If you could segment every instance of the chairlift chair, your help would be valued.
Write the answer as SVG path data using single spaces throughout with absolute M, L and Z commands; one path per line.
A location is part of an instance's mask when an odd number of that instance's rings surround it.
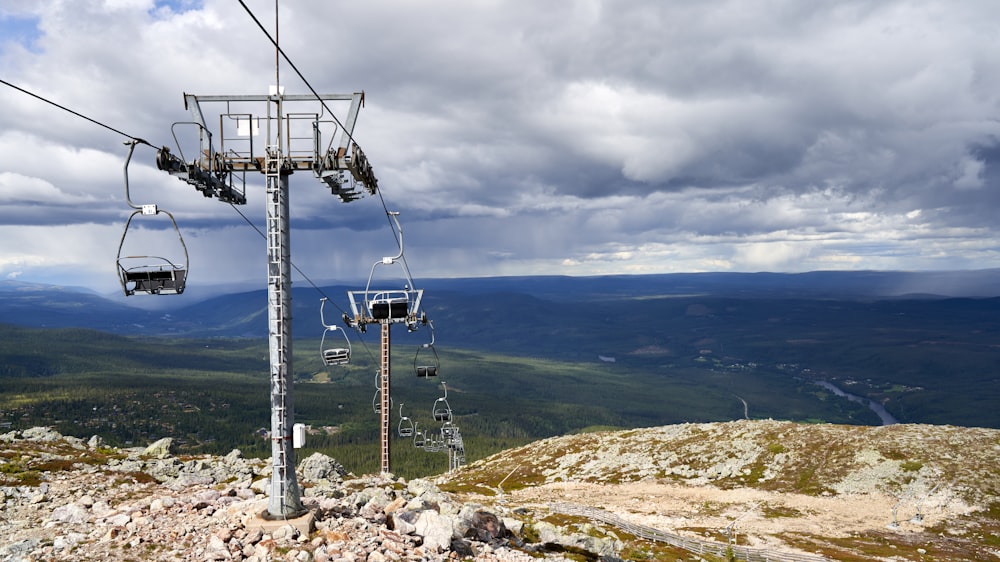
M 439 441 L 432 435 L 426 435 L 425 440 L 425 444 L 423 445 L 423 449 L 428 452 L 438 452 L 443 448 L 443 443 Z
M 457 426 L 453 425 L 450 421 L 446 421 L 442 426 L 440 430 L 441 436 L 443 441 L 447 444 L 452 444 L 458 431 Z
M 374 293 L 371 298 L 367 300 L 371 315 L 374 320 L 392 320 L 405 319 L 409 315 L 410 303 L 408 291 L 382 291 Z
M 329 366 L 349 364 L 350 359 L 350 348 L 329 348 L 327 349 L 323 349 L 323 358 L 325 365 Z
M 420 430 L 416 430 L 417 422 L 414 425 L 413 444 L 415 448 L 423 448 L 425 445 L 425 436 L 424 431 Z
M 354 319 L 350 323 L 362 325 L 368 321 L 396 323 L 404 322 L 413 329 L 416 325 L 423 289 L 413 289 L 413 282 L 404 263 L 403 268 L 405 284 L 403 289 L 375 289 L 372 285 L 376 269 L 381 265 L 391 265 L 399 263 L 403 256 L 403 245 L 402 230 L 397 217 L 399 212 L 389 212 L 388 214 L 395 223 L 398 233 L 399 252 L 394 256 L 387 256 L 376 262 L 373 265 L 364 291 L 348 291 Z
M 131 296 L 137 294 L 170 295 L 183 293 L 186 285 L 187 268 L 171 263 L 167 258 L 156 256 L 129 256 L 119 256 L 117 262 L 120 280 L 125 296 Z
M 350 364 L 351 348 L 350 341 L 347 337 L 346 333 L 342 328 L 325 322 L 324 309 L 327 300 L 325 296 L 321 300 L 321 322 L 325 329 L 321 339 L 320 349 L 322 358 L 325 365 L 329 366 Z M 339 330 L 343 334 L 347 347 L 327 347 L 327 335 Z
M 433 417 L 435 421 L 444 422 L 450 422 L 452 419 L 452 411 L 444 398 L 438 398 L 435 402 L 433 410 Z
M 400 411 L 400 420 L 397 429 L 398 437 L 405 438 L 414 436 L 415 428 L 414 423 L 407 417 L 402 414 L 403 403 L 401 403 L 399 411 Z
M 432 407 L 432 415 L 434 420 L 440 422 L 452 422 L 452 411 L 447 401 L 447 388 L 445 383 L 441 383 L 444 389 L 444 396 L 436 399 Z
M 154 204 L 136 205 L 131 199 L 128 169 L 135 147 L 141 141 L 133 140 L 128 142 L 129 150 L 124 166 L 124 177 L 126 202 L 134 210 L 127 220 L 120 241 L 116 263 L 120 282 L 125 296 L 140 294 L 170 295 L 184 293 L 188 271 L 188 252 L 182 236 L 173 215 Z M 123 255 L 124 244 L 133 220 L 137 215 L 146 216 L 153 216 L 162 214 L 168 217 L 177 235 L 184 258 L 183 264 L 178 264 L 165 257 L 150 255 Z
M 414 359 L 414 370 L 418 378 L 426 378 L 438 376 L 440 363 L 434 344 L 435 333 L 433 328 L 433 324 L 429 322 L 431 334 L 431 342 L 418 347 Z M 430 350 L 424 353 L 423 362 L 420 362 L 421 356 L 421 351 Z

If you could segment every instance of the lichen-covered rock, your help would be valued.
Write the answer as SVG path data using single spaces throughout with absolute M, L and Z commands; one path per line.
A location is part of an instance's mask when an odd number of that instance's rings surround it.
M 144 449 L 142 453 L 142 457 L 148 457 L 162 459 L 170 456 L 173 443 L 173 439 L 169 437 L 164 437 L 151 444 Z

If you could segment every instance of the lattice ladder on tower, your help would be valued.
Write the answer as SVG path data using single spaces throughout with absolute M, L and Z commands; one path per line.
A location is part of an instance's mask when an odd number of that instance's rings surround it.
M 389 383 L 390 379 L 390 322 L 381 322 L 381 383 L 380 427 L 382 436 L 388 436 L 390 425 Z M 382 438 L 381 443 L 381 471 L 384 475 L 390 472 L 390 442 L 389 438 Z
M 291 431 L 287 398 L 290 373 L 285 372 L 291 361 L 288 347 L 291 343 L 287 337 L 290 319 L 286 303 L 290 296 L 284 293 L 288 274 L 285 270 L 290 259 L 284 254 L 288 251 L 282 240 L 287 234 L 288 225 L 287 218 L 283 213 L 287 208 L 281 200 L 288 195 L 279 186 L 283 180 L 281 168 L 281 152 L 279 146 L 268 146 L 265 150 L 265 178 L 268 190 L 266 221 L 266 241 L 268 261 L 269 309 L 270 321 L 274 323 L 270 330 L 272 334 L 271 353 L 274 357 L 271 377 L 272 395 L 272 440 L 273 446 L 272 469 L 283 475 L 288 470 L 290 450 L 281 443 L 291 436 Z M 283 481 L 289 481 L 288 477 L 283 477 Z
M 398 218 L 399 212 L 387 212 L 398 232 L 398 253 L 394 256 L 387 256 L 374 263 L 364 291 L 349 291 L 348 295 L 353 316 L 345 315 L 346 324 L 363 332 L 368 324 L 379 324 L 381 329 L 381 377 L 379 388 L 381 406 L 378 408 L 380 417 L 380 427 L 381 469 L 382 473 L 390 473 L 390 411 L 391 406 L 390 387 L 390 331 L 393 324 L 404 323 L 409 331 L 415 331 L 424 320 L 425 316 L 421 314 L 420 307 L 423 289 L 413 289 L 413 282 L 403 262 L 403 234 Z M 402 265 L 404 284 L 402 289 L 382 289 L 372 286 L 376 271 L 379 266 L 397 265 Z

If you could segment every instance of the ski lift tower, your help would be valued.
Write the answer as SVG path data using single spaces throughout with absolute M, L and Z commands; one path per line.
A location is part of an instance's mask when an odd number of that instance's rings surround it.
M 319 95 L 284 95 L 283 88 L 272 86 L 268 95 L 202 95 L 184 94 L 185 107 L 191 112 L 193 121 L 174 124 L 172 128 L 179 155 L 173 155 L 166 146 L 157 152 L 157 167 L 192 185 L 206 197 L 215 197 L 232 204 L 245 204 L 245 174 L 260 172 L 266 177 L 266 236 L 271 413 L 272 473 L 268 507 L 264 518 L 287 519 L 304 514 L 296 477 L 292 435 L 294 414 L 292 396 L 291 277 L 288 178 L 295 171 L 310 171 L 345 203 L 376 192 L 377 180 L 363 152 L 353 140 L 354 123 L 364 100 L 364 93 Z M 341 120 L 332 114 L 326 102 L 351 102 L 346 118 Z M 202 108 L 210 105 L 217 109 L 217 126 L 209 126 Z M 184 157 L 184 145 L 190 150 L 194 144 L 197 151 L 189 161 Z M 178 137 L 178 129 L 190 131 L 186 146 Z M 340 143 L 333 145 L 339 130 Z M 212 140 L 218 138 L 218 150 Z
M 440 430 L 440 439 L 436 439 L 432 436 L 426 438 L 420 443 L 414 442 L 414 446 L 429 452 L 439 452 L 443 450 L 447 451 L 449 466 L 448 471 L 452 472 L 460 468 L 465 462 L 464 442 L 459 429 L 453 422 L 454 416 L 451 408 L 447 400 L 447 385 L 441 382 L 445 394 L 435 401 L 432 408 L 432 416 L 435 421 L 442 422 Z
M 380 418 L 380 470 L 382 474 L 390 474 L 390 411 L 391 407 L 390 388 L 390 331 L 392 324 L 405 323 L 410 332 L 417 330 L 418 324 L 427 324 L 428 320 L 420 309 L 423 290 L 415 288 L 411 277 L 405 267 L 405 286 L 401 289 L 379 289 L 372 286 L 376 268 L 381 265 L 401 264 L 403 253 L 402 229 L 398 219 L 398 212 L 387 212 L 395 224 L 398 234 L 399 251 L 397 255 L 384 257 L 373 264 L 365 291 L 349 291 L 348 295 L 353 316 L 344 315 L 344 319 L 347 324 L 362 331 L 370 324 L 379 324 L 381 328 L 380 350 L 381 360 L 378 373 L 379 403 L 377 408 Z

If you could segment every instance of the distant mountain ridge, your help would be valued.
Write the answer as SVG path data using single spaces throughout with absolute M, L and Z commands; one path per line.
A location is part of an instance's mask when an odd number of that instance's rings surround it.
M 1000 269 L 946 272 L 819 271 L 803 273 L 692 273 L 579 277 L 563 276 L 528 276 L 428 279 L 419 284 L 424 288 L 428 314 L 435 316 L 434 304 L 448 308 L 450 300 L 472 307 L 466 312 L 491 309 L 494 303 L 503 303 L 513 314 L 522 312 L 520 308 L 543 307 L 543 303 L 594 303 L 646 297 L 697 296 L 756 299 L 796 299 L 881 300 L 900 299 L 987 298 L 1000 296 Z M 6 280 L 0 282 L 0 322 L 31 327 L 84 327 L 124 334 L 212 336 L 266 336 L 266 293 L 264 289 L 229 293 L 193 301 L 186 295 L 157 297 L 137 296 L 130 302 L 105 298 L 89 289 Z M 336 284 L 315 289 L 306 287 L 293 288 L 293 311 L 298 335 L 314 336 L 323 331 L 317 320 L 319 297 L 327 295 L 338 309 L 347 310 L 346 291 L 363 289 L 363 282 L 356 285 Z M 146 307 L 151 303 L 140 299 L 162 299 L 154 310 Z
M 500 405 L 518 404 L 518 416 L 507 425 L 525 424 L 533 431 L 552 420 L 553 404 L 573 405 L 572 411 L 547 432 L 593 425 L 623 427 L 748 417 L 877 424 L 879 419 L 867 406 L 838 398 L 814 382 L 829 382 L 844 391 L 880 404 L 901 422 L 1000 428 L 998 365 L 1000 361 L 1000 297 L 988 296 L 1000 270 L 955 273 L 813 272 L 804 274 L 726 273 L 588 277 L 517 277 L 425 280 L 417 286 L 425 290 L 423 307 L 433 322 L 436 354 L 449 389 L 464 396 L 470 420 L 487 419 L 485 412 L 509 415 Z M 266 291 L 237 292 L 195 301 L 189 295 L 108 299 L 86 291 L 7 284 L 0 292 L 0 318 L 7 345 L 0 366 L 12 376 L 26 377 L 100 371 L 101 365 L 169 374 L 176 368 L 240 374 L 266 372 L 267 355 L 253 349 L 267 346 Z M 368 387 L 380 342 L 377 328 L 362 334 L 346 329 L 356 357 L 346 372 L 325 373 L 320 358 L 320 296 L 328 296 L 327 321 L 342 325 L 340 310 L 348 309 L 346 292 L 361 287 L 342 283 L 315 289 L 297 284 L 293 290 L 294 371 L 298 381 L 326 375 L 347 386 Z M 431 340 L 428 326 L 411 333 L 399 326 L 392 333 L 392 354 L 400 388 L 413 381 L 421 346 Z M 175 308 L 152 310 L 126 305 L 146 298 L 173 304 Z M 113 338 L 106 335 L 140 336 L 144 340 Z

